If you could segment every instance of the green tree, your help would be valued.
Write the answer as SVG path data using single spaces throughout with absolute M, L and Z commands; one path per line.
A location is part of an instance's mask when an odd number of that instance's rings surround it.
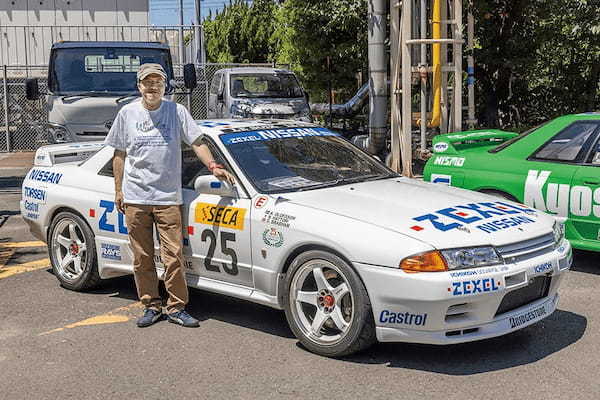
M 277 11 L 275 17 L 275 31 L 272 37 L 272 47 L 276 53 L 276 62 L 284 64 L 291 64 L 301 77 L 305 87 L 312 95 L 314 100 L 325 100 L 329 76 L 327 66 L 327 56 L 331 59 L 333 88 L 342 92 L 346 98 L 352 95 L 356 89 L 355 73 L 367 70 L 367 2 L 363 0 L 331 0 L 327 1 L 311 0 L 286 0 Z
M 273 32 L 273 14 L 276 7 L 272 0 L 255 0 L 250 4 L 242 0 L 237 0 L 226 7 L 213 18 L 204 22 L 205 26 L 206 50 L 208 62 L 227 63 L 256 63 L 267 62 L 273 58 L 270 46 L 270 38 Z
M 506 128 L 525 128 L 562 114 L 594 110 L 600 108 L 600 23 L 597 0 L 481 0 L 476 2 L 473 11 L 475 17 L 477 48 L 475 52 L 479 122 L 485 126 L 498 126 Z

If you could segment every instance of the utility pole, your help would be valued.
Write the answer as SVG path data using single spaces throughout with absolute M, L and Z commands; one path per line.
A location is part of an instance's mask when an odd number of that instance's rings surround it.
M 196 63 L 204 65 L 205 61 L 205 53 L 204 40 L 202 20 L 201 9 L 201 0 L 195 0 L 196 6 L 196 19 L 194 36 L 195 36 Z
M 180 16 L 179 21 L 179 61 L 182 66 L 185 62 L 184 41 L 184 34 L 183 27 L 184 23 L 183 6 L 183 0 L 179 0 L 179 12 Z

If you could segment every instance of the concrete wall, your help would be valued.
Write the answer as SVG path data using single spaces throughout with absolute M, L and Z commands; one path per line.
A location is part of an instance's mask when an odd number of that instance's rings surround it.
M 0 65 L 47 65 L 50 45 L 59 40 L 148 40 L 148 28 L 136 28 L 136 26 L 147 26 L 149 22 L 149 0 L 0 0 Z

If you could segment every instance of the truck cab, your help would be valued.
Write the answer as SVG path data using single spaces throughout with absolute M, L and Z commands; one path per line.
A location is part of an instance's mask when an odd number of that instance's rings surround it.
M 209 91 L 208 110 L 208 118 L 242 118 L 265 119 L 293 119 L 307 121 L 312 121 L 307 95 L 300 85 L 294 73 L 288 70 L 272 68 L 244 68 L 223 69 L 216 71 L 212 79 Z
M 166 97 L 171 98 L 174 92 L 173 67 L 169 48 L 166 44 L 155 42 L 84 42 L 56 42 L 51 49 L 48 73 L 48 91 L 46 95 L 48 111 L 48 139 L 52 143 L 102 140 L 107 134 L 119 109 L 140 97 L 136 79 L 136 74 L 140 65 L 146 63 L 157 63 L 162 65 L 167 75 Z M 27 99 L 35 100 L 39 95 L 37 79 L 27 81 Z

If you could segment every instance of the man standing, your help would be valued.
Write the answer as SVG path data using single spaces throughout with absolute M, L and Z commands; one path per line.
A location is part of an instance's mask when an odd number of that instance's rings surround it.
M 207 146 L 198 142 L 202 135 L 199 128 L 186 108 L 179 104 L 163 99 L 167 75 L 160 64 L 142 64 L 137 73 L 137 82 L 142 98 L 123 107 L 119 112 L 104 143 L 114 148 L 113 168 L 115 180 L 115 202 L 119 211 L 125 214 L 131 247 L 134 255 L 134 274 L 138 295 L 145 308 L 144 315 L 136 322 L 139 327 L 151 326 L 162 316 L 162 301 L 159 295 L 158 282 L 154 261 L 153 225 L 155 224 L 159 235 L 162 261 L 165 266 L 165 285 L 169 296 L 167 304 L 167 319 L 171 322 L 188 327 L 199 327 L 199 322 L 184 310 L 188 300 L 188 290 L 183 269 L 182 234 L 181 151 L 181 141 L 191 145 L 197 156 L 217 178 L 234 184 L 234 177 L 215 162 Z

